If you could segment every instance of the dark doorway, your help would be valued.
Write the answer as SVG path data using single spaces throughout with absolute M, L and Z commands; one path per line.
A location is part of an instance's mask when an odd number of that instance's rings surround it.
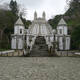
M 35 41 L 35 43 L 31 52 L 29 56 L 32 57 L 48 57 L 49 56 L 48 49 L 48 45 L 47 47 L 46 42 L 44 38 L 45 37 L 39 36 L 38 36 Z

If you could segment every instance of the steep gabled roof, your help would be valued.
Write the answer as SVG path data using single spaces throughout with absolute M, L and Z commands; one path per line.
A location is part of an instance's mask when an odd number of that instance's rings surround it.
M 60 23 L 59 21 L 58 26 L 61 25 L 67 25 L 67 24 L 63 18 L 61 18 Z
M 15 25 L 24 25 L 20 17 L 16 22 Z

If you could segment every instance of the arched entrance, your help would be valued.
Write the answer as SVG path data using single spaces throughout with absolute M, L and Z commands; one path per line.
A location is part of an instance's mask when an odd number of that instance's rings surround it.
M 48 45 L 47 47 L 46 42 L 43 36 L 38 36 L 35 41 L 35 43 L 31 52 L 29 56 L 32 57 L 48 57 L 49 56 L 48 49 Z

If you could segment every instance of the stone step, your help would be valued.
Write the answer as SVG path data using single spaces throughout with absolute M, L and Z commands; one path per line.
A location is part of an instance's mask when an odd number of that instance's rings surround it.
M 40 36 L 36 38 L 35 43 L 31 52 L 30 57 L 37 57 L 35 56 L 39 57 L 43 57 L 46 56 L 47 57 L 49 55 L 48 50 L 48 45 L 47 47 L 46 42 L 44 38 L 44 37 L 42 37 Z

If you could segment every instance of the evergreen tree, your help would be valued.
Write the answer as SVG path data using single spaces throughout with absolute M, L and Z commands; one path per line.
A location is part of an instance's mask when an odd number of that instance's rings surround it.
M 18 6 L 16 1 L 11 0 L 9 6 L 13 14 L 18 15 L 19 9 L 18 11 Z

